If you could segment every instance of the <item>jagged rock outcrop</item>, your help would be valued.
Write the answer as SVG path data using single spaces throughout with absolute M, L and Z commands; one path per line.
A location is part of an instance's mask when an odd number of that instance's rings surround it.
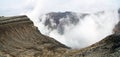
M 62 44 L 50 37 L 43 35 L 38 31 L 37 27 L 34 26 L 32 21 L 31 21 L 25 16 L 16 16 L 12 17 L 4 17 L 0 18 L 0 57 L 120 57 L 120 35 L 119 33 L 113 34 L 109 36 L 108 36 L 104 39 L 88 47 L 78 50 L 73 50 L 66 46 Z

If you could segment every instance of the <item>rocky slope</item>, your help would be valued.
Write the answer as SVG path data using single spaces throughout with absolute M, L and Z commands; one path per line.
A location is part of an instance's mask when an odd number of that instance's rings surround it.
M 83 49 L 72 52 L 72 54 L 70 51 L 71 56 L 68 57 L 76 57 L 74 56 L 79 57 L 120 57 L 120 34 L 114 34 L 109 36 L 108 36 L 104 39 L 88 47 L 84 48 Z
M 29 56 L 33 56 L 37 57 L 35 56 L 43 54 L 42 55 L 46 54 L 44 53 L 49 54 L 49 51 L 53 52 L 54 51 L 56 52 L 57 50 L 62 49 L 67 49 L 69 48 L 55 40 L 54 39 L 47 36 L 42 35 L 33 24 L 32 21 L 31 21 L 25 16 L 16 16 L 14 17 L 4 17 L 0 19 L 0 50 L 6 54 L 10 54 L 9 55 L 14 57 Z
M 62 44 L 50 37 L 43 35 L 38 31 L 37 27 L 34 26 L 32 21 L 31 21 L 25 16 L 16 16 L 12 17 L 1 17 L 0 20 L 0 57 L 120 57 L 119 54 L 120 56 L 120 34 L 118 33 L 111 35 L 100 41 L 88 47 L 78 50 L 73 50 L 66 46 Z

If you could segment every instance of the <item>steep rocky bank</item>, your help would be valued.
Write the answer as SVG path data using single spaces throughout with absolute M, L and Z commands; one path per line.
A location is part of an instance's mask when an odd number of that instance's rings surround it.
M 47 55 L 47 51 L 49 53 L 48 51 L 52 51 L 51 52 L 55 51 L 59 49 L 67 49 L 69 48 L 55 40 L 54 39 L 47 36 L 42 35 L 37 29 L 38 28 L 34 26 L 32 21 L 31 21 L 25 16 L 17 16 L 13 17 L 4 17 L 0 19 L 0 50 L 6 54 L 10 54 L 8 55 L 15 57 L 28 56 L 26 55 L 33 56 L 38 56 L 35 54 L 42 55 L 40 54 L 44 55 L 45 52 Z
M 38 30 L 37 27 L 34 26 L 32 21 L 27 18 L 27 16 L 15 16 L 11 17 L 1 17 L 0 20 L 0 57 L 120 57 L 119 54 L 120 56 L 120 34 L 118 33 L 108 36 L 102 40 L 88 47 L 78 50 L 73 50 L 68 47 L 64 45 L 52 38 L 41 34 Z

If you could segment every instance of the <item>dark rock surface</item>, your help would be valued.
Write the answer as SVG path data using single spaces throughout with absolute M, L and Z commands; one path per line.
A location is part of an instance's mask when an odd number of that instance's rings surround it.
M 120 33 L 120 22 L 119 20 L 118 24 L 116 24 L 113 30 L 114 33 Z

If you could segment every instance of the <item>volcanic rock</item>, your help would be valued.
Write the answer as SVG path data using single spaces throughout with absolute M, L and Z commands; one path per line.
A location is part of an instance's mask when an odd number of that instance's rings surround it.
M 118 33 L 113 34 L 109 36 L 108 36 L 102 40 L 88 47 L 80 49 L 71 49 L 68 47 L 64 45 L 52 38 L 48 36 L 46 36 L 40 33 L 40 32 L 37 27 L 34 26 L 32 21 L 26 16 L 23 15 L 23 16 L 4 17 L 1 17 L 0 20 L 0 57 L 120 57 L 120 34 Z

